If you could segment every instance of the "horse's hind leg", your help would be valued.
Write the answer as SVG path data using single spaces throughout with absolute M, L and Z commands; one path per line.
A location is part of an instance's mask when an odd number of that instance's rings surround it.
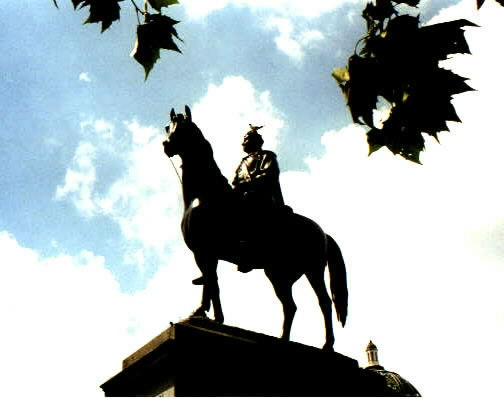
M 332 302 L 330 297 L 328 294 L 324 279 L 324 268 L 323 268 L 305 273 L 309 281 L 318 298 L 319 305 L 323 314 L 325 325 L 326 337 L 326 341 L 323 347 L 324 350 L 333 351 L 334 337 L 332 319 Z
M 281 303 L 283 308 L 284 318 L 283 329 L 281 338 L 284 340 L 290 340 L 290 334 L 293 321 L 297 308 L 292 296 L 292 289 L 293 281 L 284 276 L 280 278 L 269 269 L 265 269 L 265 273 L 272 284 L 275 292 Z

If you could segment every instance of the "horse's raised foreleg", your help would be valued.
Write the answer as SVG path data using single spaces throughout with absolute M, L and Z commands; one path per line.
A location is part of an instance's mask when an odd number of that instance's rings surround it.
M 268 268 L 264 272 L 272 284 L 275 292 L 282 305 L 284 316 L 283 329 L 281 339 L 285 340 L 289 340 L 294 317 L 297 307 L 292 296 L 292 288 L 293 282 L 285 276 L 280 277 L 271 272 Z
M 324 278 L 324 268 L 320 268 L 320 269 L 307 272 L 306 275 L 311 285 L 317 296 L 320 307 L 324 317 L 326 336 L 326 341 L 322 349 L 329 351 L 333 351 L 334 337 L 332 319 L 332 302 L 330 297 L 328 294 Z

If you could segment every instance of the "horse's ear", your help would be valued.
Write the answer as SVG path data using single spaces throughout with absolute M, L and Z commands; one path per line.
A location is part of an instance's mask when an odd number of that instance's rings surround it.
M 172 108 L 170 112 L 170 117 L 171 121 L 174 121 L 176 116 L 174 109 Z
M 188 118 L 189 122 L 192 122 L 192 117 L 190 108 L 186 105 L 185 106 L 185 115 L 187 120 Z

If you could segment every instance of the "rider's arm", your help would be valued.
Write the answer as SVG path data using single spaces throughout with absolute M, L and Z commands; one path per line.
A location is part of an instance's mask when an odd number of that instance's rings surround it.
M 265 151 L 262 161 L 255 174 L 252 181 L 252 185 L 260 189 L 259 187 L 265 188 L 269 186 L 273 186 L 278 181 L 280 172 L 277 160 L 275 153 L 269 151 Z

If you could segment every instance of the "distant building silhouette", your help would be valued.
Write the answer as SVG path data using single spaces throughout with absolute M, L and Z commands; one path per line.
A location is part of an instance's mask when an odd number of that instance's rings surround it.
M 378 349 L 370 339 L 368 346 L 366 347 L 366 351 L 368 359 L 368 366 L 366 367 L 376 367 L 374 366 L 382 367 L 379 365 L 378 356 Z
M 421 396 L 417 389 L 409 382 L 398 374 L 394 372 L 386 370 L 380 364 L 378 358 L 378 347 L 370 340 L 366 348 L 368 364 L 364 369 L 368 372 L 374 373 L 382 378 L 384 386 L 383 387 L 383 391 L 386 396 Z

